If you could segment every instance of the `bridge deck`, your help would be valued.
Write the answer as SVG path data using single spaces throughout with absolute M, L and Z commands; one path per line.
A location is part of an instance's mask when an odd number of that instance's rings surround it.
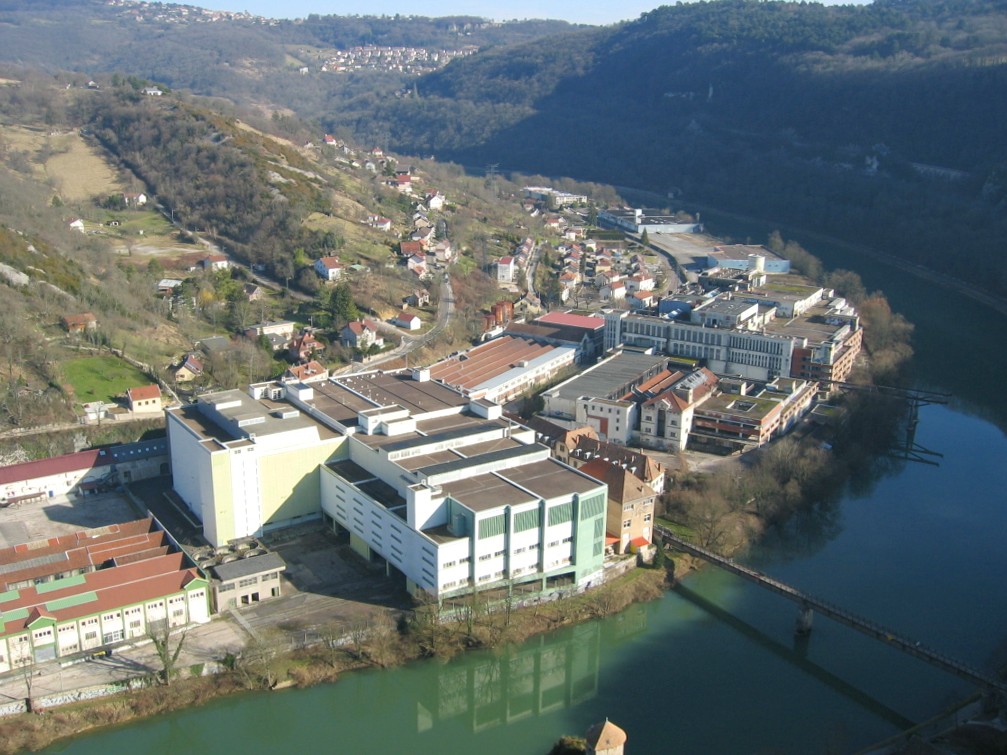
M 1007 685 L 994 677 L 926 646 L 877 623 L 848 611 L 840 607 L 811 595 L 756 570 L 733 561 L 709 550 L 683 540 L 666 528 L 657 525 L 654 529 L 656 536 L 673 548 L 703 559 L 745 579 L 768 589 L 806 608 L 810 608 L 838 622 L 955 675 L 978 685 L 989 691 L 1007 693 Z

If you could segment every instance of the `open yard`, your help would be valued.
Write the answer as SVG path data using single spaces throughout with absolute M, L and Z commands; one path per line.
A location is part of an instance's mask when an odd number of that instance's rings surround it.
M 66 380 L 74 389 L 76 402 L 85 403 L 99 400 L 110 402 L 130 388 L 150 384 L 150 378 L 126 362 L 114 356 L 88 356 L 65 361 L 62 366 Z
M 64 200 L 73 202 L 86 200 L 95 196 L 103 196 L 123 190 L 115 172 L 91 145 L 87 143 L 76 133 L 57 136 L 47 137 L 49 146 L 57 152 L 45 162 L 46 174 L 54 179 L 57 191 Z

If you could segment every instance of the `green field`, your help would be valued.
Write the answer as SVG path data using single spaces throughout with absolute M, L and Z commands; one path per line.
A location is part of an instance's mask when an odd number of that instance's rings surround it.
M 66 380 L 74 389 L 76 403 L 86 403 L 99 400 L 110 402 L 125 393 L 126 389 L 151 384 L 151 379 L 143 373 L 126 362 L 114 356 L 93 356 L 74 359 L 64 362 L 62 366 Z

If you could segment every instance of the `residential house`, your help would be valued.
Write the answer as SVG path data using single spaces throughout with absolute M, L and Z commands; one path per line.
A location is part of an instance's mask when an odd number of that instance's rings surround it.
M 600 294 L 602 298 L 614 301 L 624 300 L 626 297 L 626 286 L 624 281 L 620 280 L 616 280 L 600 289 Z
M 435 229 L 431 226 L 418 228 L 411 234 L 411 240 L 419 242 L 424 251 L 429 250 L 436 238 Z
M 123 200 L 126 207 L 131 207 L 138 208 L 146 205 L 148 198 L 144 193 L 124 192 L 122 195 Z
M 655 279 L 650 275 L 646 273 L 639 273 L 629 277 L 626 281 L 626 285 L 629 292 L 646 291 L 652 291 L 655 286 Z
M 296 361 L 304 361 L 308 359 L 317 351 L 324 349 L 324 345 L 315 338 L 313 334 L 307 331 L 303 331 L 293 338 L 287 348 L 289 358 Z
M 417 308 L 419 307 L 428 306 L 430 303 L 430 293 L 425 289 L 420 288 L 415 290 L 407 298 L 407 304 Z
M 496 278 L 499 283 L 514 283 L 517 270 L 517 263 L 514 257 L 509 255 L 501 258 L 496 261 Z
M 79 218 L 72 218 L 69 222 L 69 227 L 82 233 L 86 233 L 84 221 Z
M 96 329 L 98 324 L 94 315 L 89 312 L 79 314 L 65 315 L 61 318 L 61 322 L 64 328 L 70 333 L 79 333 Z
M 282 383 L 293 382 L 297 382 L 306 384 L 322 382 L 328 379 L 329 371 L 325 368 L 316 360 L 312 360 L 303 364 L 291 366 L 284 372 L 280 379 Z
M 176 382 L 189 382 L 203 375 L 203 365 L 196 355 L 189 353 L 185 358 L 180 366 L 174 372 L 174 378 Z
M 600 458 L 627 469 L 648 484 L 655 493 L 659 495 L 664 492 L 666 484 L 666 468 L 643 451 L 626 446 L 601 440 L 596 435 L 582 434 L 576 437 L 576 442 L 570 450 L 568 463 L 578 468 L 593 459 Z
M 160 280 L 157 285 L 157 290 L 158 294 L 165 297 L 173 295 L 175 288 L 181 285 L 183 281 L 178 279 L 170 279 L 166 278 Z
M 652 541 L 654 510 L 656 498 L 655 491 L 639 477 L 623 467 L 597 457 L 580 467 L 580 471 L 606 484 L 608 489 L 606 524 L 606 544 L 612 546 L 617 554 L 621 554 L 650 545 Z
M 162 412 L 162 396 L 161 391 L 158 385 L 154 384 L 127 389 L 127 398 L 130 411 L 135 413 L 158 412 Z
M 262 287 L 252 283 L 246 283 L 243 287 L 243 293 L 248 302 L 254 302 L 262 299 L 265 295 L 265 291 Z
M 400 192 L 405 194 L 412 193 L 412 177 L 407 173 L 399 173 L 390 181 L 390 185 L 395 188 Z
M 376 323 L 369 318 L 348 323 L 341 331 L 341 339 L 344 345 L 363 351 L 373 346 L 383 347 L 384 340 L 379 331 Z
M 653 307 L 656 302 L 656 297 L 651 292 L 636 292 L 628 294 L 625 298 L 631 311 L 637 311 L 647 309 Z
M 269 321 L 255 324 L 246 329 L 245 334 L 247 338 L 255 338 L 264 335 L 280 335 L 288 340 L 293 337 L 295 329 L 295 323 L 292 321 Z
M 337 281 L 341 278 L 344 267 L 337 256 L 324 256 L 314 262 L 315 271 L 323 280 L 331 282 Z
M 369 215 L 367 222 L 372 228 L 383 231 L 390 231 L 392 227 L 392 221 L 385 217 L 377 215 Z
M 422 321 L 417 315 L 404 312 L 401 312 L 395 319 L 393 324 L 401 328 L 411 331 L 419 330 L 422 326 Z
M 445 196 L 436 190 L 427 190 L 424 195 L 426 204 L 431 211 L 435 211 L 443 209 L 445 202 Z
M 616 271 L 608 269 L 597 273 L 594 278 L 594 285 L 600 290 L 608 286 L 617 281 L 622 280 L 622 275 Z
M 447 240 L 443 240 L 434 245 L 433 250 L 437 262 L 448 264 L 454 255 L 454 251 L 451 242 Z
M 200 263 L 204 270 L 221 270 L 229 268 L 229 261 L 227 257 L 221 254 L 212 254 L 202 259 Z
M 417 278 L 422 279 L 429 276 L 429 272 L 427 266 L 427 261 L 425 255 L 415 254 L 407 259 L 407 269 L 414 274 Z
M 163 95 L 163 91 L 156 87 L 148 87 L 144 89 L 144 94 L 148 96 L 152 96 L 159 97 Z
M 424 250 L 423 244 L 417 240 L 400 241 L 400 256 L 407 258 L 417 255 L 423 254 Z
M 251 339 L 265 338 L 274 352 L 287 348 L 294 336 L 295 324 L 291 321 L 275 321 L 253 325 L 245 330 L 245 336 Z

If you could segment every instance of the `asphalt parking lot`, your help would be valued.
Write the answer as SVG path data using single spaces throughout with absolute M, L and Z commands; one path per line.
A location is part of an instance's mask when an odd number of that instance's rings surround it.
M 290 632 L 309 630 L 344 631 L 356 625 L 370 622 L 382 616 L 394 619 L 400 611 L 411 606 L 411 598 L 405 590 L 403 581 L 384 576 L 384 569 L 367 563 L 350 549 L 348 544 L 318 524 L 278 532 L 261 538 L 267 546 L 282 557 L 288 566 L 283 576 L 281 597 L 241 609 L 241 615 L 254 630 L 273 627 Z

